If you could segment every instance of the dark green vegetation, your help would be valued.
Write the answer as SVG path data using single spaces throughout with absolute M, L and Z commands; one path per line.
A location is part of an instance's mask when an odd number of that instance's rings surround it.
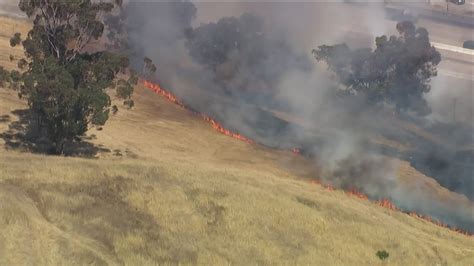
M 339 81 L 345 88 L 344 92 L 365 96 L 368 102 L 373 104 L 383 102 L 396 105 L 397 110 L 411 110 L 421 114 L 428 114 L 430 110 L 422 95 L 431 90 L 430 81 L 431 77 L 438 75 L 436 67 L 441 61 L 441 56 L 430 43 L 428 31 L 424 28 L 416 28 L 412 22 L 401 22 L 396 25 L 400 36 L 378 36 L 375 41 L 376 48 L 373 52 L 371 48 L 352 50 L 345 44 L 329 45 L 323 45 L 312 51 L 318 61 L 326 62 L 330 70 L 335 73 Z
M 376 256 L 381 260 L 385 260 L 389 257 L 389 253 L 386 251 L 384 250 L 380 251 L 381 250 L 377 251 Z
M 265 37 L 263 33 L 263 20 L 259 17 L 246 13 L 239 18 L 233 17 L 225 17 L 221 19 L 216 23 L 203 24 L 195 29 L 187 32 L 187 45 L 190 54 L 196 62 L 215 70 L 222 64 L 228 61 L 233 54 L 231 53 L 240 53 L 246 50 L 253 54 L 254 58 L 243 58 L 246 59 L 253 59 L 248 64 L 256 63 L 263 59 L 264 53 L 264 45 Z
M 202 24 L 198 27 L 186 30 L 186 44 L 190 56 L 196 62 L 213 73 L 213 79 L 219 87 L 228 93 L 242 95 L 242 93 L 251 92 L 250 99 L 259 93 L 272 92 L 275 88 L 283 75 L 290 70 L 311 70 L 311 64 L 304 54 L 294 50 L 284 37 L 266 31 L 264 21 L 261 17 L 244 12 L 240 17 L 224 17 L 213 23 Z
M 4 86 L 6 82 L 10 80 L 10 75 L 8 71 L 3 68 L 5 67 L 0 66 L 0 86 Z
M 134 75 L 128 80 L 118 79 L 118 75 L 125 72 L 129 64 L 128 58 L 122 54 L 100 50 L 91 44 L 91 40 L 99 40 L 107 28 L 102 19 L 104 15 L 111 13 L 122 1 L 109 2 L 82 0 L 58 1 L 20 0 L 19 7 L 29 17 L 33 19 L 33 27 L 23 41 L 21 34 L 17 33 L 9 40 L 12 46 L 22 44 L 27 58 L 18 60 L 18 67 L 23 70 L 22 74 L 12 72 L 11 79 L 19 84 L 19 96 L 27 99 L 32 116 L 29 122 L 29 130 L 34 132 L 34 139 L 46 139 L 50 147 L 50 152 L 57 154 L 63 154 L 65 145 L 78 140 L 87 131 L 90 126 L 103 126 L 109 118 L 109 112 L 117 110 L 115 106 L 111 108 L 111 100 L 107 90 L 111 88 L 116 88 L 117 96 L 124 100 L 124 104 L 129 107 L 133 107 L 133 102 L 130 98 L 137 80 Z
M 147 57 L 145 57 L 142 71 L 143 75 L 148 77 L 149 76 L 156 72 L 157 68 L 156 67 L 153 63 L 151 59 Z
M 413 111 L 420 115 L 425 115 L 431 112 L 423 96 L 431 90 L 430 79 L 437 75 L 437 66 L 441 60 L 439 52 L 430 44 L 429 33 L 425 28 L 417 28 L 411 21 L 397 23 L 398 36 L 380 36 L 375 39 L 376 49 L 350 49 L 346 44 L 322 45 L 312 51 L 317 60 L 327 63 L 329 70 L 335 73 L 342 93 L 366 100 L 370 106 L 386 103 L 393 106 L 399 111 Z M 291 69 L 300 71 L 311 70 L 311 65 L 300 53 L 293 51 L 291 46 L 280 37 L 266 31 L 263 19 L 251 14 L 244 14 L 239 17 L 225 17 L 214 23 L 203 24 L 198 27 L 187 31 L 186 38 L 188 51 L 193 60 L 211 72 L 218 87 L 231 94 L 246 97 L 241 92 L 251 92 L 253 97 L 259 93 L 270 92 L 276 87 L 281 77 Z

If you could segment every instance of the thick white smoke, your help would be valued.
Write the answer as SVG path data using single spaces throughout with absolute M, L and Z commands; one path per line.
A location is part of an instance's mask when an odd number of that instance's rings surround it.
M 315 164 L 320 167 L 321 179 L 343 188 L 353 187 L 366 193 L 373 198 L 389 198 L 405 209 L 413 210 L 442 219 L 455 225 L 474 229 L 474 219 L 469 208 L 472 204 L 454 206 L 450 203 L 442 202 L 421 184 L 410 184 L 410 180 L 400 180 L 398 170 L 398 160 L 393 160 L 381 155 L 380 149 L 374 145 L 382 135 L 390 135 L 400 139 L 413 137 L 390 122 L 384 114 L 373 113 L 373 109 L 364 108 L 364 101 L 347 101 L 334 94 L 332 88 L 337 85 L 323 66 L 315 63 L 310 51 L 319 45 L 347 42 L 353 47 L 372 47 L 375 36 L 394 32 L 395 23 L 385 21 L 385 13 L 382 4 L 359 5 L 328 3 L 250 3 L 222 2 L 216 3 L 200 2 L 193 4 L 188 2 L 156 3 L 131 1 L 126 8 L 128 19 L 128 30 L 136 65 L 140 65 L 143 56 L 149 56 L 157 66 L 157 79 L 166 87 L 171 89 L 191 107 L 215 117 L 226 126 L 236 130 L 266 145 L 287 148 L 297 145 L 303 146 L 307 154 L 314 155 Z M 251 13 L 263 18 L 265 35 L 271 40 L 280 40 L 289 46 L 291 51 L 305 56 L 310 67 L 300 67 L 299 63 L 292 63 L 292 53 L 281 54 L 280 49 L 271 49 L 274 42 L 269 42 L 266 57 L 273 60 L 260 64 L 262 73 L 279 73 L 272 78 L 270 92 L 262 96 L 257 93 L 251 100 L 244 94 L 231 97 L 222 92 L 222 82 L 217 81 L 220 75 L 198 64 L 190 57 L 185 42 L 185 33 L 189 27 L 197 28 L 202 24 L 215 23 L 222 17 L 239 17 L 245 13 Z M 247 86 L 246 89 L 265 88 L 269 83 L 259 79 L 254 70 L 233 68 L 233 64 L 241 61 L 244 54 L 238 54 L 230 58 L 225 69 L 235 78 L 225 86 L 238 87 Z M 283 111 L 290 123 L 276 119 L 273 115 Z M 288 68 L 283 70 L 279 69 L 283 63 Z

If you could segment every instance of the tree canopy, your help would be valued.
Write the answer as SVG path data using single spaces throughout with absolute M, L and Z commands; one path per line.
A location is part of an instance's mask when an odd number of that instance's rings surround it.
M 220 19 L 215 23 L 202 24 L 198 27 L 188 31 L 186 35 L 186 45 L 191 58 L 196 62 L 214 73 L 215 79 L 223 89 L 234 92 L 252 91 L 254 96 L 256 92 L 269 91 L 274 88 L 283 74 L 292 69 L 310 69 L 310 64 L 305 56 L 294 51 L 284 36 L 278 35 L 274 32 L 270 33 L 265 31 L 264 20 L 260 17 L 249 13 L 245 13 L 239 17 L 225 17 Z
M 441 62 L 441 55 L 430 43 L 428 31 L 421 27 L 417 28 L 412 22 L 401 22 L 397 24 L 398 36 L 380 36 L 375 39 L 375 51 L 369 48 L 352 50 L 345 44 L 323 45 L 312 51 L 317 60 L 325 62 L 330 70 L 336 74 L 338 80 L 345 88 L 347 93 L 364 95 L 370 103 L 379 103 L 383 102 L 394 104 L 398 110 L 410 110 L 427 115 L 430 111 L 422 94 L 429 92 L 431 88 L 430 83 L 431 77 L 438 75 L 436 66 Z
M 19 33 L 15 34 L 9 43 L 13 46 L 22 44 L 25 51 L 26 59 L 20 59 L 19 64 L 24 70 L 20 78 L 20 95 L 27 99 L 30 109 L 36 118 L 29 122 L 36 124 L 38 137 L 45 137 L 50 141 L 53 148 L 52 152 L 62 154 L 66 143 L 77 140 L 86 132 L 90 126 L 100 126 L 105 124 L 109 117 L 111 100 L 107 92 L 108 88 L 118 87 L 117 96 L 123 99 L 128 106 L 134 105 L 130 98 L 133 91 L 132 85 L 136 84 L 136 78 L 118 80 L 118 86 L 114 86 L 120 72 L 124 72 L 130 63 L 126 56 L 108 51 L 103 51 L 100 46 L 91 45 L 91 40 L 98 40 L 102 37 L 105 27 L 103 17 L 122 2 L 118 0 L 113 2 L 109 1 L 75 0 L 62 1 L 48 0 L 20 0 L 19 7 L 29 17 L 33 19 L 33 27 L 23 41 Z

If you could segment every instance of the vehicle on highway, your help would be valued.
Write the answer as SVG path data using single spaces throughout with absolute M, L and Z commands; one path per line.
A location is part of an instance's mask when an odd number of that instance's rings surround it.
M 406 8 L 405 9 L 395 6 L 387 6 L 385 7 L 386 13 L 386 15 L 389 19 L 401 22 L 402 21 L 411 21 L 415 23 L 419 20 L 419 15 L 415 10 Z
M 465 0 L 449 0 L 450 2 L 458 5 L 462 5 L 465 4 Z
M 415 11 L 411 9 L 404 9 L 399 19 L 415 22 L 417 22 L 419 18 L 419 14 Z
M 472 49 L 474 49 L 474 40 L 466 40 L 463 44 L 463 48 Z

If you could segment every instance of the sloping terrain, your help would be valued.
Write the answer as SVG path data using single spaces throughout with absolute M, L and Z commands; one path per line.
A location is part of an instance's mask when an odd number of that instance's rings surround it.
M 145 265 L 161 263 L 218 265 L 227 264 L 266 264 L 373 265 L 381 262 L 374 254 L 379 250 L 386 250 L 391 255 L 384 264 L 397 265 L 471 265 L 474 260 L 474 239 L 399 212 L 383 208 L 339 191 L 331 191 L 307 181 L 315 175 L 311 162 L 290 152 L 276 151 L 242 142 L 218 133 L 204 121 L 138 85 L 134 98 L 137 106 L 131 110 L 121 109 L 102 130 L 91 129 L 87 138 L 90 143 L 84 150 L 99 150 L 95 159 L 47 156 L 5 148 L 4 143 L 12 139 L 0 138 L 0 265 L 36 264 L 41 265 L 110 264 Z M 18 111 L 26 107 L 24 102 L 18 99 L 14 91 L 0 88 L 0 133 L 15 131 L 9 125 L 18 119 Z M 407 173 L 414 178 L 421 175 L 407 165 Z

